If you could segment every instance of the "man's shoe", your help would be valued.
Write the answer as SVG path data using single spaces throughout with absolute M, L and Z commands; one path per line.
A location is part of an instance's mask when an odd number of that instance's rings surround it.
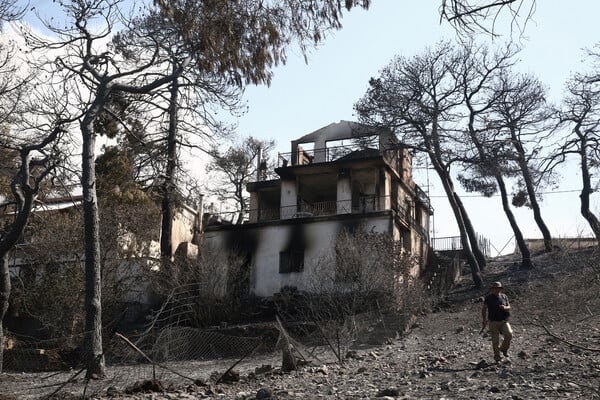
M 503 350 L 502 353 L 504 356 L 504 357 L 509 358 L 508 352 L 507 350 Z

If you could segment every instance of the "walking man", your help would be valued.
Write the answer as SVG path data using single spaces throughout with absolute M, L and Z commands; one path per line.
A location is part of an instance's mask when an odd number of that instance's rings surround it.
M 511 307 L 507 296 L 501 292 L 503 288 L 501 282 L 494 282 L 490 287 L 491 292 L 484 299 L 482 308 L 483 328 L 485 328 L 489 321 L 489 330 L 492 340 L 492 346 L 494 354 L 494 358 L 497 363 L 501 360 L 500 351 L 507 358 L 512 336 L 512 329 L 508 321 Z M 499 336 L 502 333 L 503 339 L 501 346 Z

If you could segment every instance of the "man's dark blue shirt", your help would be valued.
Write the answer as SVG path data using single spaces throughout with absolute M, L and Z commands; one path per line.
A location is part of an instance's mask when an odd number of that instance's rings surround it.
M 510 315 L 509 311 L 504 310 L 499 307 L 502 305 L 508 306 L 509 304 L 507 296 L 501 293 L 496 297 L 492 292 L 485 297 L 484 302 L 487 306 L 488 310 L 488 319 L 491 321 L 502 321 L 507 319 Z

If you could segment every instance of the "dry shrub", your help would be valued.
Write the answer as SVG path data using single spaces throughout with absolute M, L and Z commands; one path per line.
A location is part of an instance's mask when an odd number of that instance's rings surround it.
M 84 290 L 82 265 L 78 264 L 51 264 L 41 273 L 22 278 L 19 282 L 17 291 L 19 299 L 14 299 L 15 303 L 20 303 L 22 309 L 16 312 L 32 318 L 40 322 L 49 337 L 55 338 L 75 335 L 83 332 L 84 311 L 83 302 Z
M 417 260 L 402 251 L 400 247 L 389 235 L 358 230 L 357 232 L 342 231 L 336 239 L 334 251 L 322 255 L 315 264 L 307 267 L 306 276 L 306 292 L 300 292 L 292 288 L 285 290 L 277 301 L 278 313 L 288 325 L 294 322 L 303 322 L 306 330 L 303 334 L 321 337 L 330 345 L 340 361 L 348 349 L 362 336 L 369 336 L 378 330 L 387 330 L 388 335 L 393 336 L 404 329 L 413 314 L 420 312 L 427 305 L 426 293 L 415 274 L 418 269 Z
M 542 275 L 539 279 L 532 280 L 523 298 L 523 309 L 530 320 L 549 327 L 554 326 L 564 326 L 580 330 L 597 328 L 600 317 L 598 310 L 600 306 L 600 249 L 596 248 L 556 252 L 538 259 L 535 264 L 540 268 Z
M 24 245 L 20 246 L 18 256 L 21 262 L 14 284 L 14 291 L 11 301 L 12 313 L 21 316 L 26 316 L 41 323 L 46 334 L 53 338 L 82 334 L 84 327 L 84 253 L 83 222 L 81 209 L 74 206 L 59 210 L 51 210 L 34 214 L 24 236 Z M 102 209 L 101 242 L 102 298 L 103 322 L 106 326 L 117 323 L 122 316 L 124 304 L 130 294 L 140 290 L 141 269 L 146 268 L 152 252 L 151 242 L 159 236 L 156 226 L 157 209 L 150 202 L 131 204 L 108 204 Z
M 163 327 L 175 324 L 196 327 L 206 327 L 222 321 L 230 320 L 239 310 L 242 304 L 248 295 L 248 272 L 246 258 L 234 252 L 216 251 L 209 247 L 200 247 L 197 260 L 179 259 L 172 263 L 163 265 L 160 270 L 153 273 L 150 277 L 155 291 L 162 297 L 162 305 L 159 311 L 154 316 L 153 323 Z

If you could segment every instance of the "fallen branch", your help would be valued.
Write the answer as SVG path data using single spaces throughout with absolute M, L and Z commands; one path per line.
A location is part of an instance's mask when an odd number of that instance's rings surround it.
M 166 370 L 180 377 L 191 381 L 196 382 L 197 380 L 191 377 L 184 375 L 165 365 L 156 362 L 147 355 L 127 338 L 121 334 L 115 332 L 115 335 L 122 340 L 128 345 L 141 355 L 149 362 L 153 365 Z M 153 370 L 153 379 L 155 379 L 154 368 Z
M 57 384 L 48 385 L 40 386 L 38 387 L 43 387 L 58 386 L 57 389 L 48 395 L 43 398 L 46 399 L 50 399 L 66 386 L 75 380 L 77 377 L 79 375 L 87 369 L 87 366 L 82 368 L 68 379 L 64 382 Z
M 259 346 L 263 344 L 264 337 L 263 340 L 259 341 L 256 346 L 252 348 L 247 352 L 229 368 L 222 374 L 216 382 L 217 384 L 221 382 L 227 374 L 229 374 L 233 369 L 236 366 L 243 360 L 255 351 Z
M 547 334 L 554 338 L 571 346 L 582 350 L 594 352 L 600 352 L 600 348 L 591 348 L 584 346 L 576 344 L 565 339 L 552 332 L 543 324 L 539 324 L 545 331 Z

